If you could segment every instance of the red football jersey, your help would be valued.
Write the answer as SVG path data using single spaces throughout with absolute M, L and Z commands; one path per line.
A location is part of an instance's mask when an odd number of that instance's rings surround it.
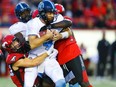
M 55 47 L 58 51 L 58 54 L 57 59 L 60 65 L 62 65 L 73 59 L 79 55 L 81 54 L 80 48 L 78 46 L 74 37 L 72 36 L 68 37 L 70 38 L 59 40 L 55 43 Z
M 23 83 L 24 81 L 24 68 L 19 68 L 18 71 L 20 74 L 18 78 L 15 72 L 12 68 L 12 65 L 17 61 L 22 58 L 24 58 L 24 54 L 16 53 L 11 53 L 13 54 L 9 54 L 6 59 L 6 64 L 7 62 L 10 73 L 11 78 L 14 84 L 18 87 L 24 87 L 21 85 L 24 85 L 20 82 L 19 77 Z
M 70 36 L 69 38 L 65 39 L 58 40 L 55 44 L 55 48 L 58 50 L 58 54 L 57 59 L 60 65 L 62 65 L 73 59 L 79 55 L 81 54 L 81 52 L 79 46 L 78 46 L 74 37 L 75 36 Z M 71 20 L 71 18 L 67 16 L 64 16 L 65 19 Z
M 17 76 L 16 71 L 14 71 L 12 67 L 12 65 L 20 59 L 26 57 L 24 56 L 28 56 L 23 54 L 17 53 L 12 53 L 8 55 L 6 59 L 6 64 L 7 62 L 10 73 L 11 78 L 14 84 L 18 87 L 24 87 L 22 86 L 24 82 L 24 69 L 25 68 L 21 67 L 17 70 L 18 71 L 18 75 Z M 38 79 L 36 79 L 34 85 L 38 84 Z

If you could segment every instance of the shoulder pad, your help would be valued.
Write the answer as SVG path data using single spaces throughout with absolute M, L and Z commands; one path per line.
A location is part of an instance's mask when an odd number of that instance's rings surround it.
M 24 58 L 24 54 L 16 53 L 12 53 L 8 55 L 6 59 L 6 63 L 9 64 L 15 63 L 17 61 L 21 58 Z

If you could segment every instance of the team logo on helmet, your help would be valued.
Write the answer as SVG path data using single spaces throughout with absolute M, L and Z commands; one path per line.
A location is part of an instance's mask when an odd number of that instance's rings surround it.
M 3 48 L 7 48 L 6 45 L 8 45 L 7 41 L 6 43 L 5 41 L 2 45 Z
M 40 2 L 38 6 L 38 10 L 41 11 L 42 11 L 44 7 L 44 3 L 42 2 Z

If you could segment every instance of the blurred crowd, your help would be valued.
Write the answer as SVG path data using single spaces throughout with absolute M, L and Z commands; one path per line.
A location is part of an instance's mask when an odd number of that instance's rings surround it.
M 62 4 L 64 6 L 65 10 L 65 15 L 66 15 L 72 18 L 73 24 L 73 26 L 71 27 L 78 29 L 116 29 L 116 15 L 115 17 L 116 11 L 116 0 L 51 0 L 54 1 L 56 3 Z M 0 0 L 0 27 L 8 27 L 14 23 L 18 21 L 16 17 L 15 16 L 14 12 L 14 8 L 17 3 L 21 1 L 27 2 L 30 6 L 32 10 L 32 11 L 36 9 L 37 9 L 38 3 L 42 0 Z

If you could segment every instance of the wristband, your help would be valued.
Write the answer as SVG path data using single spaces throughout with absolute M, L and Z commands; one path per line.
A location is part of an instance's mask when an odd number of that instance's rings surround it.
M 62 35 L 62 39 L 68 38 L 69 34 L 68 36 L 68 32 L 64 32 L 60 33 Z

